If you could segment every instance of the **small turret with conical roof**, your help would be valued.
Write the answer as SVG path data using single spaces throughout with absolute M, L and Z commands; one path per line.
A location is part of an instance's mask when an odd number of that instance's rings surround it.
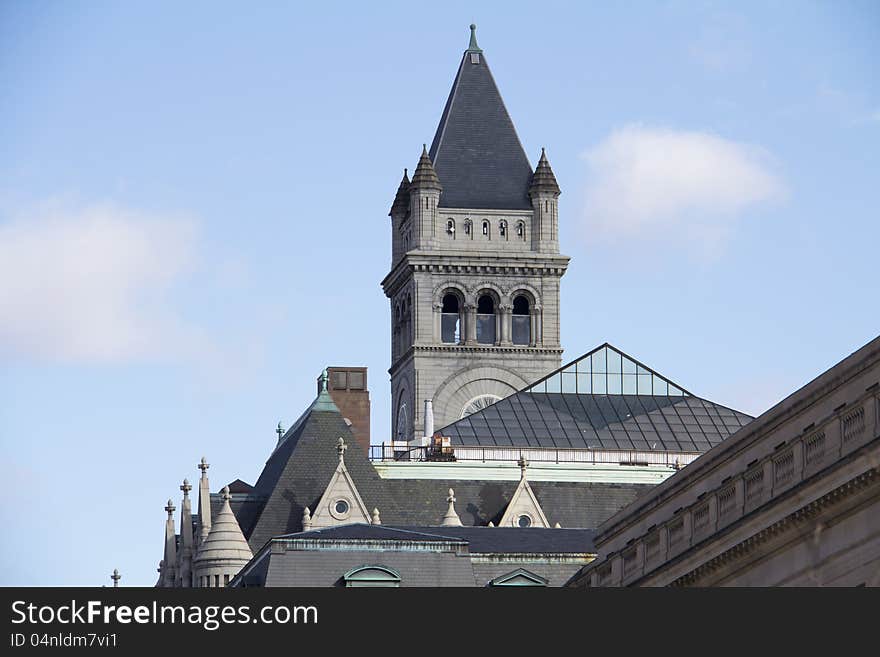
M 435 243 L 435 229 L 437 221 L 437 208 L 439 204 L 442 187 L 425 145 L 424 146 L 410 185 L 410 211 L 411 233 L 410 244 L 406 245 L 403 250 L 416 249 L 424 250 L 432 248 Z
M 411 185 L 408 175 L 408 171 L 405 167 L 403 177 L 400 183 L 392 205 L 388 215 L 394 218 L 401 218 L 407 214 L 409 210 L 409 193 Z
M 530 195 L 537 193 L 548 193 L 558 197 L 561 192 L 552 169 L 546 156 L 545 150 L 543 147 L 541 155 L 537 166 L 532 178 L 529 188 Z
M 407 221 L 410 216 L 410 191 L 411 185 L 408 175 L 407 169 L 404 169 L 403 177 L 400 183 L 390 210 L 392 237 L 392 267 L 411 246 L 411 223 Z
M 253 556 L 252 552 L 231 509 L 229 487 L 225 486 L 221 492 L 222 502 L 221 508 L 213 520 L 209 534 L 199 547 L 198 553 L 193 562 L 193 575 L 198 587 L 214 587 L 225 586 Z
M 558 253 L 558 198 L 561 192 L 543 147 L 540 158 L 528 188 L 534 214 L 532 236 L 532 248 L 537 251 L 542 252 Z
M 441 184 L 427 150 L 426 145 L 423 144 L 423 150 L 412 179 L 411 185 L 411 189 L 429 189 L 439 191 L 443 190 Z

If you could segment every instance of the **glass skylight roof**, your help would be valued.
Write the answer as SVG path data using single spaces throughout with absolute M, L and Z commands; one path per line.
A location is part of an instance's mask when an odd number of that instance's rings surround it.
M 683 396 L 689 393 L 662 376 L 627 356 L 610 345 L 605 344 L 564 367 L 526 389 L 525 392 L 555 393 L 571 393 L 580 394 L 589 393 L 615 395 L 644 395 Z
M 450 437 L 453 445 L 496 447 L 528 447 L 552 449 L 594 449 L 683 452 L 705 452 L 754 418 L 698 397 L 606 343 L 523 390 L 451 424 L 441 430 L 442 435 Z

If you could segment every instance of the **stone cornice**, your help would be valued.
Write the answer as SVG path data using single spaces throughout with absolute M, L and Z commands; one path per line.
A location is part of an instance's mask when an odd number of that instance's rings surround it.
M 392 375 L 399 367 L 418 353 L 465 353 L 472 354 L 483 353 L 502 354 L 561 355 L 564 350 L 560 347 L 551 347 L 516 345 L 492 345 L 479 343 L 474 345 L 446 344 L 413 345 L 404 351 L 394 362 L 387 372 Z
M 557 254 L 528 252 L 515 253 L 511 252 L 424 251 L 410 251 L 399 260 L 381 283 L 387 296 L 391 296 L 407 277 L 410 273 L 425 272 L 459 275 L 463 274 L 472 275 L 478 274 L 516 276 L 554 276 L 561 277 L 567 269 L 571 257 Z
M 837 487 L 721 553 L 694 569 L 670 582 L 669 586 L 680 587 L 698 584 L 700 578 L 717 570 L 728 564 L 755 552 L 758 548 L 780 535 L 796 531 L 829 508 L 837 505 L 848 498 L 867 488 L 880 484 L 880 468 L 872 468 Z M 679 559 L 685 556 L 687 552 L 678 557 Z
M 880 337 L 878 337 L 740 429 L 704 454 L 677 477 L 671 478 L 608 519 L 597 529 L 596 544 L 601 545 L 624 532 L 644 514 L 649 513 L 687 489 L 693 486 L 742 452 L 765 439 L 781 426 L 789 422 L 844 384 L 880 362 Z M 829 421 L 836 416 L 836 412 L 813 423 L 817 426 Z M 854 399 L 849 405 L 856 403 Z

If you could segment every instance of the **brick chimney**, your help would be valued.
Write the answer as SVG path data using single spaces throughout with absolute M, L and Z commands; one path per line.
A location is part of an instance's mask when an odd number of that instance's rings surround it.
M 367 383 L 367 367 L 327 367 L 329 377 L 328 390 L 333 401 L 339 408 L 343 416 L 350 425 L 351 432 L 356 442 L 365 453 L 369 453 L 370 437 L 370 401 Z M 321 385 L 319 376 L 317 384 L 319 393 Z

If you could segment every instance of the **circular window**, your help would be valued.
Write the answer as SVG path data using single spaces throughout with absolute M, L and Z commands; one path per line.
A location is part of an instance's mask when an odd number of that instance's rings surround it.
M 333 517 L 340 520 L 347 518 L 350 512 L 351 506 L 349 501 L 345 499 L 338 499 L 330 505 L 330 512 Z
M 527 527 L 531 526 L 532 522 L 531 518 L 527 515 L 523 514 L 518 517 L 517 521 L 518 527 Z

